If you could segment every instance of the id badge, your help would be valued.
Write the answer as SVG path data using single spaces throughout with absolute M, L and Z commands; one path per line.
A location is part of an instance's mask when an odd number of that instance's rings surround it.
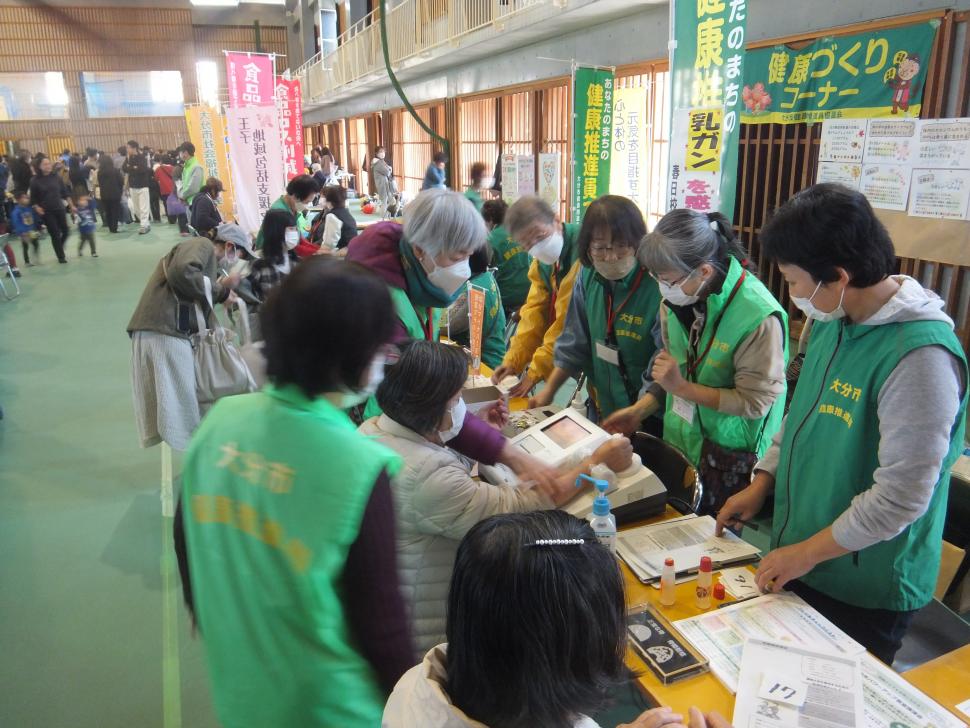
M 617 347 L 609 345 L 601 341 L 595 342 L 596 356 L 602 360 L 615 366 L 619 366 L 619 352 Z
M 674 413 L 685 421 L 688 425 L 693 425 L 695 413 L 695 404 L 677 396 L 673 396 L 672 401 L 672 409 Z

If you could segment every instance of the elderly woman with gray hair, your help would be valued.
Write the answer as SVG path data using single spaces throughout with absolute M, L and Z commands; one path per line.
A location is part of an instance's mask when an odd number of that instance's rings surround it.
M 659 313 L 664 347 L 644 373 L 646 392 L 635 404 L 614 413 L 604 422 L 605 429 L 624 433 L 666 402 L 663 439 L 681 450 L 698 469 L 706 488 L 702 512 L 716 515 L 726 499 L 748 485 L 754 464 L 766 451 L 781 424 L 785 400 L 788 323 L 786 313 L 765 286 L 741 263 L 743 254 L 727 219 L 721 214 L 678 209 L 666 214 L 641 244 L 637 256 L 657 282 L 664 301 Z
M 370 226 L 349 244 L 346 258 L 372 270 L 387 283 L 397 315 L 392 343 L 401 344 L 411 339 L 438 341 L 440 312 L 457 299 L 471 275 L 469 260 L 471 254 L 486 244 L 487 233 L 483 219 L 461 193 L 441 189 L 434 189 L 421 192 L 406 209 L 403 225 L 388 221 Z M 448 446 L 485 465 L 505 464 L 521 477 L 534 480 L 544 489 L 553 489 L 554 474 L 548 467 L 519 448 L 510 445 L 501 433 L 473 414 L 467 413 L 461 427 L 449 436 Z M 503 403 L 482 412 L 491 422 L 503 424 L 508 414 Z M 364 410 L 363 417 L 368 418 L 382 413 L 377 401 L 372 397 Z

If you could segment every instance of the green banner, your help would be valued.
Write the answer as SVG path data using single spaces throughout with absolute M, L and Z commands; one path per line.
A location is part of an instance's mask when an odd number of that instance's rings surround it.
M 574 72 L 574 114 L 573 181 L 571 215 L 571 222 L 581 222 L 586 209 L 593 200 L 609 193 L 612 139 L 614 76 L 612 71 L 586 67 L 577 67 Z
M 733 219 L 735 203 L 739 137 L 742 107 L 741 87 L 746 60 L 744 50 L 747 8 L 745 0 L 672 0 L 674 7 L 673 38 L 671 61 L 671 133 L 667 209 L 686 208 L 707 212 L 718 210 Z
M 919 117 L 929 60 L 939 21 L 935 21 L 852 35 L 822 38 L 801 49 L 778 46 L 748 52 L 745 58 L 742 121 L 747 124 L 812 122 L 840 118 Z

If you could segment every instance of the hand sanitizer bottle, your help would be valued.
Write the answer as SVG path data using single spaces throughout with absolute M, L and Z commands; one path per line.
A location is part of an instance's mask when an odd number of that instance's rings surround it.
M 605 494 L 609 487 L 609 481 L 590 477 L 584 474 L 579 476 L 576 482 L 578 487 L 583 479 L 590 481 L 599 492 L 593 503 L 592 516 L 589 521 L 597 539 L 613 553 L 616 553 L 616 540 L 617 530 L 615 518 L 611 513 L 609 501 Z

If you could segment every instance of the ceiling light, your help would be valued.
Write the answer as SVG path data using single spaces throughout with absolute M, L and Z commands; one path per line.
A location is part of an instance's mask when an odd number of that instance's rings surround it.
M 193 6 L 204 7 L 238 7 L 239 0 L 189 0 Z

